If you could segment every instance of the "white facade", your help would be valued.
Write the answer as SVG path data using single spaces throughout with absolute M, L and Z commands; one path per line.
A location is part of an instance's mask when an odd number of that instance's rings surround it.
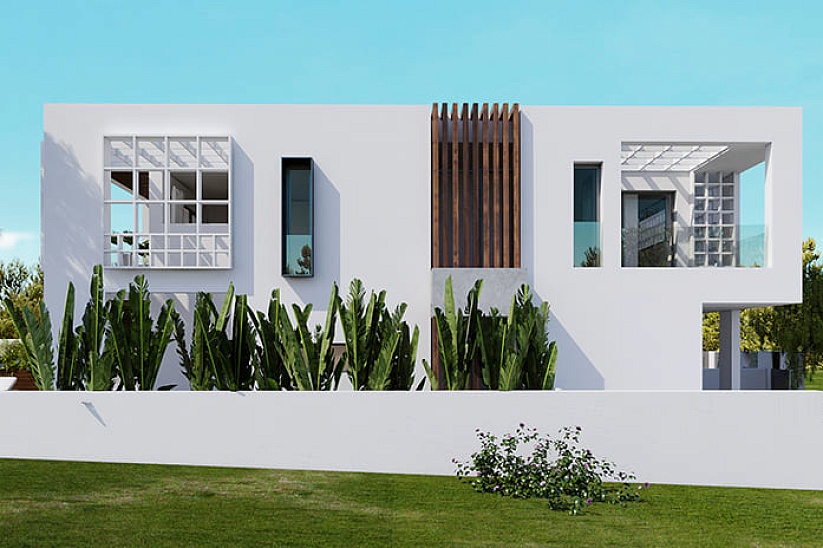
M 792 108 L 548 107 L 521 106 L 521 272 L 515 276 L 492 276 L 506 283 L 486 285 L 484 291 L 509 301 L 501 288 L 522 276 L 552 308 L 551 333 L 558 343 L 557 386 L 564 389 L 651 390 L 701 390 L 701 312 L 797 302 L 801 300 L 801 109 Z M 175 293 L 185 313 L 195 291 L 224 292 L 230 281 L 261 310 L 276 287 L 286 302 L 313 303 L 320 322 L 334 280 L 344 289 L 357 276 L 368 287 L 387 290 L 388 303 L 408 302 L 407 320 L 421 328 L 418 358 L 430 358 L 430 322 L 433 294 L 431 264 L 431 165 L 430 106 L 165 105 L 46 105 L 42 159 L 42 263 L 46 278 L 46 302 L 51 312 L 61 311 L 68 281 L 77 287 L 77 314 L 81 313 L 93 264 L 112 264 L 104 252 L 110 246 L 107 183 L 106 138 L 193 139 L 196 149 L 205 138 L 225 138 L 231 143 L 229 212 L 230 260 L 217 263 L 217 251 L 196 252 L 195 264 L 173 264 L 105 269 L 107 291 L 125 287 L 137 272 L 146 275 L 153 293 Z M 709 245 L 707 233 L 695 238 L 701 208 L 709 207 L 709 196 L 695 195 L 695 179 L 700 177 L 708 189 L 707 173 L 732 173 L 728 186 L 739 196 L 739 172 L 761 160 L 765 162 L 762 260 L 759 268 L 693 267 L 699 245 Z M 281 276 L 282 158 L 312 158 L 314 169 L 314 277 L 297 278 Z M 676 266 L 667 269 L 624 266 L 622 237 L 635 226 L 624 219 L 632 201 L 625 195 L 670 192 L 675 226 L 692 230 L 692 235 L 675 241 Z M 600 268 L 574 267 L 574 165 L 600 166 L 599 233 Z M 650 170 L 626 159 L 640 144 L 689 146 L 726 152 L 704 163 L 683 160 Z M 157 382 L 186 384 L 172 358 Z M 739 202 L 730 203 L 730 228 L 738 223 Z M 171 227 L 163 227 L 164 254 L 169 250 Z M 722 192 L 717 198 L 721 225 L 724 208 Z M 145 170 L 172 170 L 168 163 Z

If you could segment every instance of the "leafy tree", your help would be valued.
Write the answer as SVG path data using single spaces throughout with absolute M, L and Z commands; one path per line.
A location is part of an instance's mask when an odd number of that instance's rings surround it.
M 810 375 L 823 364 L 823 263 L 821 263 L 821 252 L 816 249 L 816 242 L 812 237 L 803 242 L 803 301 L 797 304 L 744 310 L 741 314 L 741 349 L 746 351 L 777 350 L 789 353 L 789 366 L 798 373 L 803 370 Z M 704 314 L 703 323 L 703 350 L 718 350 L 719 313 Z M 797 354 L 803 354 L 803 363 L 796 359 Z M 794 375 L 795 380 L 799 380 L 799 375 Z
M 719 312 L 710 312 L 703 315 L 702 325 L 703 341 L 703 351 L 719 351 Z
M 43 273 L 38 265 L 28 266 L 18 259 L 7 262 L 0 261 L 0 303 L 8 298 L 20 309 L 28 305 L 36 314 L 39 309 L 37 304 L 43 299 Z M 8 310 L 1 304 L 0 305 L 0 339 L 17 339 L 17 333 Z

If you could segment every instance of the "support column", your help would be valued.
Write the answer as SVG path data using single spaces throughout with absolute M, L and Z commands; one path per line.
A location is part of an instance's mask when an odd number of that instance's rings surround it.
M 720 311 L 719 341 L 720 345 L 719 363 L 720 385 L 720 390 L 740 390 L 741 384 L 740 343 L 740 311 L 736 310 Z

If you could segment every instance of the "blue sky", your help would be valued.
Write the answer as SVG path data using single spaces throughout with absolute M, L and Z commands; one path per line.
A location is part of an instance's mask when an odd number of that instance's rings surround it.
M 687 2 L 637 1 L 497 1 L 249 2 L 105 1 L 15 2 L 7 0 L 0 18 L 0 225 L 0 261 L 19 256 L 30 263 L 39 257 L 39 151 L 44 103 L 347 103 L 426 104 L 436 101 L 506 101 L 537 105 L 730 105 L 801 106 L 804 110 L 804 235 L 823 240 L 823 63 L 822 2 L 785 0 L 780 2 L 697 0 Z

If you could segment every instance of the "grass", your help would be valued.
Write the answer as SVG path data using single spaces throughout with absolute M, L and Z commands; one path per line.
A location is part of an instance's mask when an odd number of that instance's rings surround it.
M 0 546 L 220 546 L 229 545 L 322 546 L 572 546 L 589 545 L 632 546 L 819 546 L 823 541 L 820 521 L 823 514 L 823 492 L 671 486 L 654 486 L 644 493 L 643 501 L 623 507 L 597 504 L 581 517 L 550 511 L 544 501 L 507 499 L 489 494 L 478 494 L 452 477 L 440 477 L 166 466 L 11 460 L 0 459 Z
M 823 370 L 818 369 L 814 373 L 813 378 L 810 380 L 808 375 L 806 376 L 805 387 L 806 390 L 823 390 Z

